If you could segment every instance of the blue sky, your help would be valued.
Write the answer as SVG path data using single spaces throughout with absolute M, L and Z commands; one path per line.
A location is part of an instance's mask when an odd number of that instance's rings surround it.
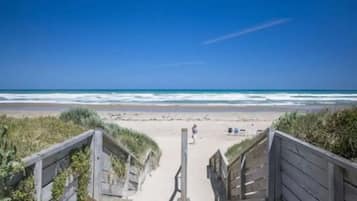
M 132 1 L 32 1 L 0 0 L 0 88 L 6 89 L 69 88 L 147 88 L 256 89 L 357 89 L 357 0 L 321 1 L 304 0 L 292 1 L 256 1 L 252 0 L 216 1 Z

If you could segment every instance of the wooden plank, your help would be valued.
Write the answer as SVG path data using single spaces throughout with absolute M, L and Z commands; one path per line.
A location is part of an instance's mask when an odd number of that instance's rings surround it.
M 251 148 L 251 150 L 245 154 L 246 156 L 246 168 L 248 169 L 255 168 L 258 166 L 260 166 L 267 163 L 267 151 L 268 145 L 267 147 L 268 141 L 267 139 L 263 139 L 261 142 L 256 145 L 256 147 Z
M 299 200 L 308 201 L 319 201 L 319 200 L 303 188 L 297 183 L 296 182 L 296 181 L 289 177 L 286 173 L 282 173 L 282 182 L 284 185 L 289 187 L 294 194 Z M 283 196 L 284 198 L 284 195 Z
M 239 201 L 240 199 L 239 200 L 240 195 L 234 195 L 236 196 L 231 196 L 229 201 Z
M 96 200 L 101 200 L 102 192 L 101 188 L 102 172 L 103 166 L 102 168 L 103 162 L 102 163 L 103 157 L 103 152 L 102 154 L 103 146 L 103 135 L 102 131 L 98 130 L 96 130 L 94 134 L 93 139 L 92 153 L 94 158 L 93 171 L 93 182 L 92 197 Z
M 281 198 L 281 185 L 282 187 L 281 180 L 281 140 L 275 136 L 275 131 L 271 129 L 269 129 L 268 150 L 268 171 L 267 190 L 267 199 L 270 201 L 280 200 Z
M 282 149 L 281 152 L 281 158 L 287 161 L 305 174 L 309 176 L 318 183 L 326 188 L 328 187 L 328 182 L 327 171 L 322 171 L 322 170 L 303 158 L 295 153 L 290 151 L 291 150 Z
M 240 171 L 240 193 L 241 191 L 240 195 L 240 199 L 245 199 L 245 175 L 244 177 L 245 173 L 244 171 L 245 169 L 245 162 L 246 158 L 244 154 L 241 162 Z
M 350 184 L 346 182 L 344 182 L 344 191 L 345 189 L 344 196 L 344 200 L 347 201 L 356 201 L 357 199 L 357 187 L 353 186 Z
M 282 200 L 285 201 L 302 201 L 298 199 L 294 193 L 291 193 L 293 192 L 289 189 L 290 188 L 284 185 L 282 185 Z
M 341 168 L 334 164 L 330 162 L 328 164 L 328 181 L 329 201 L 338 201 L 343 200 L 344 196 L 344 191 L 343 186 L 344 188 L 343 182 L 344 184 L 343 177 L 343 173 L 342 168 Z
M 357 186 L 357 171 L 345 170 L 344 173 L 344 180 L 351 184 L 355 186 Z
M 231 183 L 229 184 L 233 187 L 241 186 L 239 185 L 241 184 L 240 177 L 238 177 L 235 179 L 230 181 Z
M 300 144 L 293 141 L 289 141 L 289 140 L 283 138 L 281 141 L 281 143 L 282 149 L 286 149 L 293 152 L 312 163 L 314 165 L 322 169 L 323 170 L 327 170 L 327 159 L 325 159 L 325 158 L 315 154 L 315 153 L 308 148 Z
M 127 159 L 126 166 L 126 175 L 123 190 L 124 188 L 124 195 L 128 190 L 129 192 L 129 185 L 130 173 L 130 169 L 131 159 L 132 161 L 130 154 Z
M 241 154 L 240 156 L 239 156 L 231 162 L 231 164 L 237 162 L 235 161 L 242 160 L 240 159 L 242 155 L 243 155 L 247 152 L 252 148 L 256 146 L 256 144 L 260 143 L 260 142 L 266 138 L 267 138 L 268 130 L 268 129 L 266 130 L 262 133 L 258 134 L 259 135 L 252 139 L 253 141 Z
M 181 131 L 181 168 L 182 166 L 181 173 L 181 201 L 185 201 L 189 200 L 187 197 L 187 170 L 188 150 L 187 146 L 188 144 L 187 140 L 188 130 L 187 128 L 182 128 Z
M 87 138 L 82 140 L 71 146 L 66 147 L 66 148 L 53 153 L 50 155 L 46 157 L 41 157 L 43 161 L 43 167 L 46 168 L 49 166 L 50 166 L 57 163 L 57 161 L 61 160 L 71 154 L 72 151 L 78 149 L 82 148 L 82 147 L 90 144 L 92 136 Z
M 265 198 L 253 198 L 251 199 L 246 199 L 243 201 L 265 201 Z
M 54 182 L 50 183 L 42 188 L 42 196 L 41 201 L 50 201 L 52 198 L 52 189 L 53 183 Z
M 349 160 L 332 153 L 324 149 L 320 148 L 308 143 L 294 137 L 290 135 L 284 133 L 280 131 L 275 131 L 275 132 L 277 136 L 291 141 L 299 144 L 307 148 L 315 154 L 326 159 L 327 160 L 345 169 L 350 170 L 356 172 L 357 170 L 357 163 L 355 163 Z
M 267 178 L 267 166 L 262 166 L 264 167 L 260 167 L 252 170 L 246 173 L 245 177 L 247 182 L 256 180 L 262 178 Z
M 245 194 L 245 200 L 248 199 L 248 200 L 251 199 L 265 199 L 266 197 L 266 191 L 258 191 L 254 192 L 249 192 Z
M 23 161 L 25 167 L 27 167 L 34 164 L 39 160 L 54 155 L 54 154 L 73 146 L 74 145 L 86 140 L 91 137 L 92 137 L 93 133 L 93 130 L 89 130 L 89 131 L 83 133 L 79 135 L 65 141 L 64 142 L 55 144 L 50 147 L 32 155 L 24 158 L 22 161 Z
M 35 194 L 35 200 L 37 201 L 41 201 L 42 199 L 42 160 L 40 160 L 35 163 L 34 172 L 34 176 Z
M 324 187 L 314 180 L 313 180 L 311 176 L 305 174 L 300 170 L 295 167 L 288 162 L 284 160 L 281 161 L 282 174 L 284 174 L 288 176 L 296 183 L 302 188 L 310 194 L 313 195 L 319 200 L 327 201 L 328 199 L 328 192 L 327 188 Z M 282 180 L 282 185 L 286 185 L 287 186 L 289 184 L 284 184 L 285 180 Z
M 239 186 L 231 188 L 230 193 L 231 191 L 231 196 L 235 197 L 233 196 L 235 196 L 239 197 L 240 200 L 240 194 L 241 194 L 240 187 L 241 186 Z
M 245 187 L 246 193 L 258 191 L 265 191 L 267 188 L 266 183 L 266 179 L 263 178 L 258 180 L 245 183 Z
M 45 167 L 43 167 L 42 172 L 42 186 L 44 186 L 48 184 L 53 181 L 53 179 L 57 174 L 59 172 L 67 168 L 70 164 L 70 160 L 69 155 L 66 155 L 66 157 L 59 160 L 49 166 Z

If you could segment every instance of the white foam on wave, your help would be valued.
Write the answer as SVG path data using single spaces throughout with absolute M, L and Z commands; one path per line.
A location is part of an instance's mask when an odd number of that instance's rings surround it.
M 295 105 L 320 104 L 353 103 L 357 103 L 357 93 L 353 93 L 349 94 L 345 93 L 267 93 L 240 93 L 236 92 L 218 93 L 153 93 L 149 92 L 137 93 L 106 93 L 101 93 L 0 93 L 0 103 L 51 103 L 74 104 L 108 104 L 131 103 L 163 103 L 168 104 L 173 103 L 178 104 L 192 103 L 219 104 L 255 105 Z

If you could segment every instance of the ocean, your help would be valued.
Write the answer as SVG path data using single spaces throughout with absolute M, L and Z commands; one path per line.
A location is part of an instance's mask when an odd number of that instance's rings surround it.
M 224 105 L 255 106 L 285 106 L 318 105 L 332 105 L 336 104 L 351 105 L 357 104 L 357 90 L 342 91 L 338 90 L 0 90 L 0 103 L 37 103 L 72 104 L 94 104 L 98 105 L 119 104 L 138 104 L 142 103 L 151 104 L 201 104 Z

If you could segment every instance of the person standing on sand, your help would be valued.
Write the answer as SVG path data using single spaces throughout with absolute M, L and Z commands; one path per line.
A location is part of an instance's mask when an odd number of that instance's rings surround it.
M 196 136 L 198 132 L 197 126 L 195 123 L 192 128 L 192 134 L 193 144 L 197 143 L 196 142 Z

